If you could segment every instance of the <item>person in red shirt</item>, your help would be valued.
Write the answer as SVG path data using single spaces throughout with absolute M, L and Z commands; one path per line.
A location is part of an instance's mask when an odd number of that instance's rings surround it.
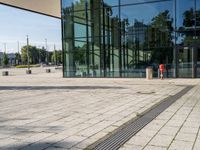
M 164 64 L 160 64 L 159 66 L 160 74 L 160 78 L 163 79 L 164 79 L 164 71 L 165 69 Z

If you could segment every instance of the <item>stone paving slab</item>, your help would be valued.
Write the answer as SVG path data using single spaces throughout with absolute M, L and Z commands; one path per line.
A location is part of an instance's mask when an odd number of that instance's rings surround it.
M 185 85 L 198 85 L 200 80 L 188 80 L 182 79 L 172 80 L 153 80 L 149 81 L 144 79 L 70 79 L 63 78 L 60 72 L 55 72 L 50 74 L 17 75 L 17 76 L 0 77 L 0 147 L 5 150 L 10 149 L 20 149 L 27 150 L 34 149 L 41 150 L 45 149 L 49 150 L 56 149 L 60 150 L 65 149 L 83 149 L 113 131 L 117 128 L 153 106 L 169 96 L 174 95 L 183 89 Z M 143 142 L 138 144 L 127 144 L 132 147 L 139 148 L 143 146 L 158 147 L 160 145 L 150 144 L 151 139 L 158 131 L 163 131 L 158 135 L 170 137 L 168 139 L 169 142 L 174 134 L 164 135 L 163 132 L 173 127 L 175 131 L 183 122 L 185 127 L 194 127 L 196 132 L 199 123 L 189 123 L 197 118 L 199 109 L 193 106 L 199 106 L 199 104 L 187 99 L 192 98 L 187 96 L 182 101 L 178 102 L 161 115 L 165 117 L 165 119 L 159 117 L 153 122 L 149 124 L 143 132 L 145 136 L 138 134 L 134 141 Z M 186 123 L 184 115 L 191 112 L 191 110 L 196 110 L 188 119 Z M 187 132 L 177 137 L 177 141 L 181 141 L 190 129 L 186 129 Z M 177 118 L 171 119 L 175 112 L 180 115 L 180 119 Z M 161 130 L 163 125 L 167 124 L 164 131 Z M 168 144 L 163 142 L 162 149 Z M 174 121 L 181 122 L 174 125 Z M 195 141 L 199 141 L 199 138 L 195 138 Z M 177 144 L 170 144 L 175 147 Z M 189 96 L 194 96 L 188 93 Z M 197 143 L 195 146 L 198 147 Z M 151 131 L 151 133 L 146 132 Z
M 130 147 L 139 146 L 137 149 L 142 150 L 179 150 L 199 150 L 200 148 L 200 121 L 200 98 L 199 100 L 200 94 L 200 85 L 196 85 L 193 89 L 177 101 L 165 111 L 161 114 L 149 124 L 140 131 L 132 138 L 125 144 L 119 149 L 121 150 L 130 149 Z

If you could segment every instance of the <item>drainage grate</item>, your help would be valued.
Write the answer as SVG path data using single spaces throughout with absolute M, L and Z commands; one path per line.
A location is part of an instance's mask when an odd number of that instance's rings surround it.
M 121 128 L 117 129 L 118 130 L 109 136 L 103 138 L 86 148 L 86 150 L 117 150 L 131 138 L 139 131 L 145 126 L 149 123 L 155 118 L 162 112 L 166 109 L 177 100 L 180 98 L 190 90 L 194 87 L 192 86 L 188 86 L 186 87 L 178 93 L 172 96 L 165 98 L 161 103 L 154 107 L 150 110 L 142 115 L 141 117 L 136 120 L 134 120 L 134 119 L 130 121 Z
M 148 92 L 145 92 L 141 91 L 143 92 L 140 91 L 136 93 L 139 94 L 154 94 L 156 92 L 150 92 L 152 91 Z

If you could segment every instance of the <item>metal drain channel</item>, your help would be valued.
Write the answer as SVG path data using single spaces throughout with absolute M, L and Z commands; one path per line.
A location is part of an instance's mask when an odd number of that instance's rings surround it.
M 102 139 L 101 139 L 88 147 L 84 150 L 117 150 L 131 138 L 139 131 L 154 119 L 161 113 L 165 110 L 172 104 L 177 100 L 180 98 L 193 88 L 195 86 L 188 86 L 176 94 L 172 96 L 165 98 L 161 103 L 154 107 L 150 110 L 144 113 L 141 117 L 136 120 L 133 119 L 132 121 L 130 120 L 124 127 L 117 129 L 117 131 L 109 136 Z

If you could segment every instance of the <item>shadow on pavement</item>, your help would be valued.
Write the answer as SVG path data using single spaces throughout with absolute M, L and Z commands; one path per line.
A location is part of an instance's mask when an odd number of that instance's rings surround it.
M 9 146 L 1 147 L 5 150 L 60 150 L 67 149 L 65 150 L 69 149 L 65 147 L 69 147 L 73 146 L 74 143 L 72 142 L 64 142 L 60 144 L 58 145 L 60 146 L 52 146 L 57 143 L 55 142 L 56 143 L 52 142 L 38 142 L 31 144 L 26 143 L 26 144 L 22 142 L 22 144 L 18 143 L 19 144 L 10 144 Z
M 7 141 L 11 140 L 12 142 L 8 142 L 7 144 L 3 144 L 2 146 L 1 142 L 0 150 L 44 150 L 49 147 L 51 147 L 52 148 L 47 150 L 58 150 L 61 148 L 69 148 L 75 144 L 77 144 L 73 142 L 63 141 L 62 142 L 62 138 L 54 141 L 51 140 L 51 138 L 64 130 L 61 126 L 52 126 L 48 127 L 40 126 L 26 126 L 22 127 L 18 126 L 0 126 L 0 134 L 4 137 L 0 137 L 0 141 L 2 140 L 6 142 Z M 45 136 L 42 138 L 40 137 L 43 136 L 43 135 Z M 39 129 L 41 131 L 36 131 Z M 49 135 L 47 134 L 51 134 L 52 135 Z M 45 135 L 46 134 L 48 135 L 46 136 Z M 13 138 L 14 141 L 12 141 Z M 50 138 L 50 140 L 49 139 L 47 138 Z M 38 139 L 37 137 L 38 135 Z
M 105 86 L 0 86 L 0 90 L 63 90 L 67 89 L 68 90 L 89 90 L 104 89 L 124 89 L 123 87 Z

